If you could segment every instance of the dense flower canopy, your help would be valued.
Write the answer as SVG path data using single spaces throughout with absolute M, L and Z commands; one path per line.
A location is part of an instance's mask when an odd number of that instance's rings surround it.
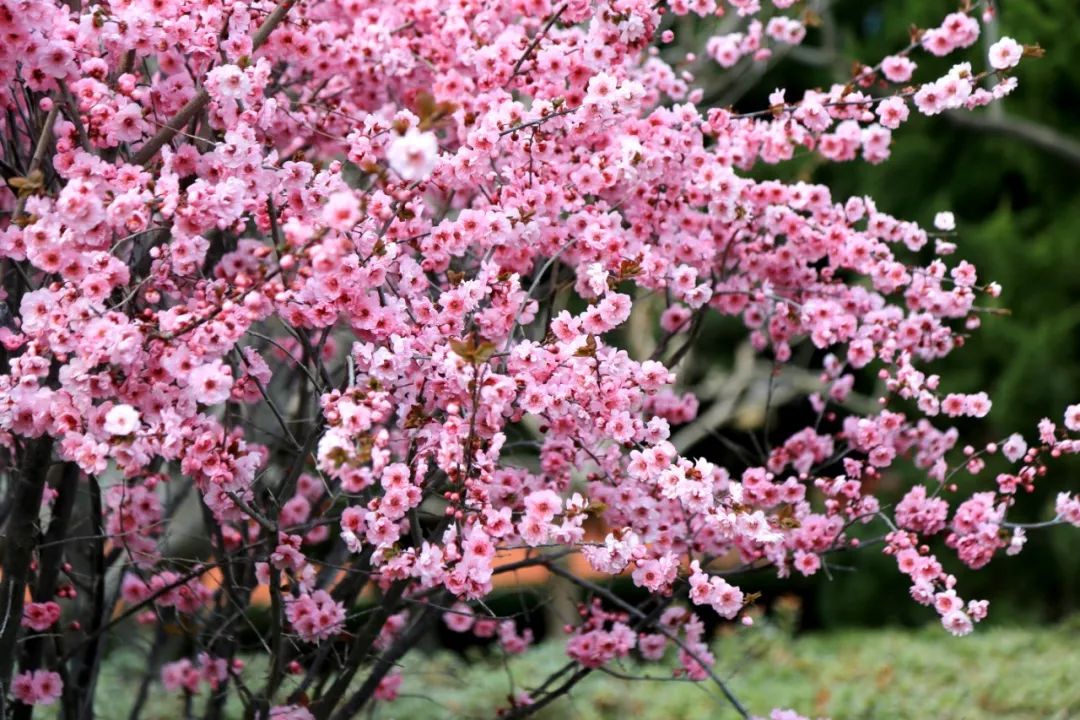
M 977 53 L 982 8 L 965 6 L 873 66 L 859 66 L 849 83 L 794 95 L 777 89 L 760 113 L 708 107 L 694 74 L 762 61 L 807 35 L 803 2 L 778 1 L 504 0 L 122 0 L 80 5 L 49 0 L 0 0 L 0 132 L 10 192 L 0 190 L 4 375 L 0 376 L 0 433 L 18 507 L 50 506 L 53 529 L 81 483 L 94 486 L 108 561 L 120 570 L 116 602 L 153 625 L 171 616 L 197 618 L 205 631 L 199 655 L 167 664 L 160 679 L 169 690 L 236 692 L 259 718 L 347 717 L 368 702 L 395 696 L 394 664 L 435 616 L 521 652 L 531 639 L 512 622 L 483 613 L 503 551 L 529 549 L 520 562 L 567 572 L 555 561 L 575 550 L 601 575 L 627 574 L 653 598 L 644 607 L 586 603 L 566 645 L 569 658 L 586 671 L 632 653 L 656 660 L 672 647 L 690 678 L 713 675 L 700 610 L 745 623 L 753 589 L 737 586 L 737 570 L 772 565 L 781 575 L 818 573 L 832 551 L 855 544 L 851 525 L 876 522 L 916 601 L 934 608 L 949 631 L 962 635 L 987 614 L 987 601 L 966 599 L 928 543 L 938 536 L 971 568 L 1023 546 L 1024 528 L 1006 519 L 1014 497 L 1045 475 L 1044 459 L 1079 449 L 1080 407 L 1069 407 L 1061 429 L 1046 419 L 1030 444 L 1019 436 L 961 452 L 954 418 L 983 418 L 992 408 L 986 393 L 953 393 L 928 365 L 958 348 L 980 322 L 980 298 L 1001 292 L 955 254 L 953 216 L 941 212 L 932 230 L 880 211 L 871 197 L 834 198 L 827 185 L 770 180 L 769 167 L 811 151 L 832 162 L 887 160 L 894 133 L 915 113 L 968 112 L 1005 98 L 1018 84 L 1012 68 L 1039 50 L 1006 37 Z M 740 318 L 754 350 L 783 367 L 801 345 L 814 349 L 821 388 L 806 397 L 818 418 L 737 469 L 683 454 L 672 442 L 673 427 L 694 420 L 699 400 L 675 389 L 676 371 L 709 313 Z M 99 629 L 110 608 L 78 613 L 47 547 L 15 548 L 9 532 L 2 600 L 24 617 L 0 632 L 0 681 L 19 704 L 50 703 L 71 690 L 33 641 L 15 658 L 20 633 L 56 632 L 64 604 Z M 270 587 L 274 627 L 265 687 L 252 686 L 228 638 L 240 625 L 233 611 L 258 583 Z M 184 485 L 193 485 L 214 552 L 196 564 L 168 552 Z M 696 57 L 672 58 L 670 16 L 732 20 Z M 895 508 L 883 508 L 872 490 L 883 471 L 904 460 L 925 472 Z M 641 358 L 618 341 L 635 311 L 660 307 L 655 353 Z M 986 455 L 1001 455 L 1014 466 L 967 499 L 955 495 L 955 473 L 979 474 Z M 881 407 L 856 412 L 847 403 L 859 371 L 881 380 Z M 372 584 L 381 604 L 346 633 L 354 597 Z M 348 638 L 331 681 L 312 686 L 332 641 Z M 923 55 L 962 55 L 943 77 L 919 77 Z M 1062 493 L 1054 520 L 1080 525 L 1080 499 Z M 512 699 L 520 716 L 555 695 L 555 685 Z M 60 640 L 79 649 L 95 636 L 65 624 Z M 213 566 L 225 577 L 215 590 L 199 580 Z M 65 467 L 60 478 L 46 472 L 53 456 Z

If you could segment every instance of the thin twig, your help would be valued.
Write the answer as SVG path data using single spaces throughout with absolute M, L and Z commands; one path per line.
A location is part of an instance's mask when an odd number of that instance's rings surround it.
M 40 169 L 47 149 L 52 139 L 52 130 L 59 112 L 59 105 L 54 103 L 53 107 L 48 113 L 38 139 L 27 173 L 28 178 Z M 25 193 L 20 193 L 14 210 L 13 219 L 18 220 L 22 216 L 27 197 Z
M 138 150 L 131 160 L 132 164 L 146 166 L 163 146 L 172 140 L 208 103 L 210 99 L 209 93 L 204 87 L 178 111 L 176 115 Z M 270 14 L 258 29 L 253 37 L 252 52 L 257 51 L 266 41 L 275 28 L 279 25 L 297 0 L 283 0 Z
M 523 53 L 516 62 L 513 68 L 512 73 L 506 84 L 508 85 L 517 77 L 522 74 L 521 69 L 523 65 L 529 58 L 536 49 L 542 39 L 567 8 L 567 4 L 562 4 L 555 12 L 533 39 Z

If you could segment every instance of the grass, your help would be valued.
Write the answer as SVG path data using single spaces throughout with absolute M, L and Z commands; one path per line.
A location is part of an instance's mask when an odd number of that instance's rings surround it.
M 792 707 L 806 714 L 836 718 L 938 718 L 954 720 L 997 718 L 1044 720 L 1080 716 L 1080 683 L 1076 682 L 1080 653 L 1075 631 L 1064 628 L 996 629 L 955 640 L 936 627 L 920 631 L 849 631 L 801 637 L 793 641 L 777 631 L 764 638 L 746 634 L 719 641 L 715 648 L 722 672 L 733 691 L 752 712 L 765 714 L 773 706 Z M 588 679 L 566 699 L 537 717 L 589 720 L 698 720 L 737 717 L 707 684 L 652 681 L 631 682 L 598 675 Z M 418 664 L 414 671 L 423 675 L 406 676 L 402 693 L 418 693 L 384 709 L 384 719 L 490 717 L 491 704 L 506 700 L 507 675 L 499 665 L 479 663 L 466 668 L 444 655 Z M 535 656 L 511 662 L 515 678 L 540 678 L 563 660 L 557 647 L 546 646 Z M 645 671 L 629 665 L 622 670 L 632 673 Z
M 1045 628 L 981 628 L 969 637 L 954 639 L 938 627 L 921 630 L 856 630 L 804 635 L 794 639 L 774 627 L 761 627 L 719 638 L 714 646 L 720 675 L 751 712 L 764 715 L 773 707 L 790 707 L 813 717 L 845 719 L 1049 720 L 1080 717 L 1080 649 L 1077 623 Z M 387 720 L 493 718 L 495 707 L 506 707 L 509 688 L 529 689 L 567 661 L 558 644 L 547 643 L 525 655 L 505 660 L 494 656 L 462 658 L 446 651 L 407 659 L 399 700 L 378 707 L 371 717 Z M 565 697 L 535 716 L 543 720 L 719 720 L 738 717 L 724 702 L 713 685 L 672 680 L 669 668 L 626 663 L 611 668 L 629 675 L 647 674 L 660 679 L 628 681 L 595 672 Z M 142 661 L 135 653 L 119 649 L 104 666 L 98 701 L 99 718 L 125 717 L 135 692 Z M 181 717 L 182 700 L 164 694 L 155 683 L 144 718 L 152 720 Z M 246 672 L 257 688 L 262 668 L 253 657 Z M 228 714 L 239 718 L 239 707 Z

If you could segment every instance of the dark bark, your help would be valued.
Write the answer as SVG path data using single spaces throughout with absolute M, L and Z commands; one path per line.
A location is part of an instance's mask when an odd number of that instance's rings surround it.
M 107 619 L 108 610 L 105 595 L 105 576 L 108 564 L 105 555 L 105 544 L 101 488 L 96 478 L 92 476 L 88 478 L 90 502 L 90 517 L 93 539 L 90 544 L 90 565 L 93 576 L 89 632 L 92 638 L 77 661 L 78 670 L 75 679 L 74 695 L 76 699 L 77 717 L 81 720 L 94 720 L 94 688 L 104 649 L 104 636 L 100 631 Z
M 30 568 L 38 538 L 37 523 L 53 446 L 52 437 L 42 437 L 31 440 L 23 450 L 21 466 L 17 475 L 12 478 L 11 485 L 12 499 L 10 516 L 5 533 L 5 545 L 3 561 L 4 576 L 0 586 L 0 712 L 3 706 L 15 665 L 17 639 L 19 634 L 25 594 L 30 574 Z
M 338 711 L 334 716 L 334 720 L 347 720 L 356 716 L 371 699 L 381 681 L 393 668 L 398 661 L 415 646 L 420 637 L 428 630 L 438 613 L 438 602 L 430 602 L 424 606 L 419 618 L 392 643 L 390 647 L 377 658 L 362 686 Z
M 57 582 L 64 557 L 65 545 L 64 540 L 67 535 L 78 488 L 79 467 L 72 463 L 66 463 L 59 484 L 58 495 L 52 509 L 52 518 L 38 554 L 39 566 L 33 597 L 35 602 L 46 602 L 53 599 L 57 588 Z M 28 638 L 22 655 L 21 668 L 25 670 L 34 670 L 41 667 L 48 641 L 46 635 Z M 19 704 L 15 706 L 13 720 L 29 720 L 33 712 L 32 706 Z
M 339 676 L 323 696 L 313 705 L 312 712 L 318 720 L 326 720 L 341 701 L 349 685 L 363 663 L 367 660 L 374 642 L 387 619 L 398 610 L 400 601 L 406 587 L 406 581 L 398 581 L 392 585 L 375 609 L 371 617 L 354 639 Z

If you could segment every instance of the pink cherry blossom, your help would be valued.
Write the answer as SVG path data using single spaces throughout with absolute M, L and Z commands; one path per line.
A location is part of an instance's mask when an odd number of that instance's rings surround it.
M 894 83 L 902 83 L 910 81 L 914 71 L 917 67 L 916 63 L 906 56 L 889 56 L 884 59 L 881 64 L 883 73 L 888 80 Z
M 60 607 L 55 601 L 29 603 L 23 609 L 22 625 L 39 632 L 47 630 L 59 620 L 61 611 Z
M 902 98 L 897 97 L 893 97 L 885 100 L 878 106 L 877 113 L 881 120 L 882 125 L 891 129 L 896 129 L 907 119 L 909 112 L 907 105 Z
M 1074 432 L 1080 432 L 1080 404 L 1073 404 L 1066 408 L 1064 416 L 1064 424 L 1067 429 Z
M 1023 54 L 1023 47 L 1013 39 L 1009 37 L 1003 37 L 989 47 L 989 59 L 991 67 L 997 70 L 1005 70 L 1017 66 Z
M 311 594 L 306 593 L 288 602 L 286 609 L 286 615 L 292 628 L 305 640 L 312 642 L 328 639 L 341 631 L 345 616 L 344 607 L 339 601 L 335 601 L 328 593 L 322 590 L 318 590 Z
M 59 673 L 47 670 L 36 670 L 32 672 L 28 671 L 18 674 L 13 678 L 11 686 L 12 694 L 17 701 L 26 705 L 53 705 L 59 698 L 63 689 L 63 683 Z
M 120 404 L 112 407 L 105 415 L 104 426 L 105 431 L 112 435 L 119 436 L 126 436 L 131 434 L 139 427 L 139 412 L 129 404 Z
M 425 179 L 431 173 L 435 166 L 439 151 L 437 138 L 431 132 L 422 132 L 410 131 L 403 135 L 392 140 L 387 151 L 387 159 L 391 167 L 403 180 L 412 181 Z

